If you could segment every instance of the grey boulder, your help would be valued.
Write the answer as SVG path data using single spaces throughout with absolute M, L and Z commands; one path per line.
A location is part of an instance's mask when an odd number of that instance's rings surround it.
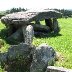
M 54 65 L 56 54 L 53 48 L 49 46 L 46 44 L 43 44 L 39 45 L 36 49 L 36 50 L 34 54 L 32 64 L 31 62 L 30 72 L 45 72 L 48 65 L 49 66 Z

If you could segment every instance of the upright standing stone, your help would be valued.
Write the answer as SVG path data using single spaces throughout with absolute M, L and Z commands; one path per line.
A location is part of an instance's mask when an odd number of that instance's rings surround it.
M 53 18 L 53 29 L 54 33 L 58 33 L 60 30 L 59 25 L 58 27 L 58 22 L 56 18 Z
M 56 55 L 54 50 L 51 46 L 50 48 L 47 44 L 43 44 L 39 45 L 36 49 L 36 50 L 33 56 L 33 60 L 31 64 L 30 71 L 31 72 L 45 72 L 47 67 L 47 66 L 51 65 L 50 66 L 54 64 L 55 60 L 55 55 Z
M 45 19 L 46 26 L 49 26 L 51 31 L 53 30 L 53 26 L 51 18 L 47 19 Z
M 34 32 L 33 27 L 30 25 L 29 24 L 26 28 L 25 35 L 25 43 L 29 44 L 30 46 L 32 44 Z

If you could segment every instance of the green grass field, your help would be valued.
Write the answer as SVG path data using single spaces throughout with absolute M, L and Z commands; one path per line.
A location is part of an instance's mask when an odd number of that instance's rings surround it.
M 60 66 L 68 68 L 72 68 L 72 18 L 65 19 L 61 18 L 63 19 L 58 19 L 59 25 L 61 29 L 60 34 L 59 32 L 60 35 L 55 36 L 57 35 L 50 35 L 50 37 L 40 38 L 34 38 L 33 44 L 38 46 L 38 45 L 42 43 L 46 43 L 51 46 L 55 49 L 55 51 L 59 52 L 60 56 L 59 61 L 56 62 L 55 66 Z M 42 21 L 42 23 L 43 23 L 43 22 Z
M 58 19 L 59 25 L 61 29 L 60 33 L 58 34 L 60 35 L 56 35 L 58 36 L 51 34 L 53 35 L 49 34 L 49 36 L 44 38 L 45 37 L 41 38 L 43 37 L 38 38 L 34 37 L 33 43 L 36 47 L 37 46 L 42 43 L 46 43 L 54 48 L 56 52 L 57 52 L 61 55 L 60 56 L 58 60 L 57 62 L 56 60 L 55 66 L 61 66 L 67 68 L 72 68 L 72 18 L 67 18 L 69 19 L 60 18 L 62 19 Z M 3 37 L 0 35 L 0 40 L 3 40 L 4 44 L 3 45 L 1 49 L 0 47 L 0 51 L 4 52 L 5 51 L 6 51 L 9 46 L 9 44 L 7 44 L 5 40 L 1 38 Z M 1 22 L 0 25 L 0 31 L 5 28 L 5 27 Z M 44 23 L 44 21 L 41 22 Z

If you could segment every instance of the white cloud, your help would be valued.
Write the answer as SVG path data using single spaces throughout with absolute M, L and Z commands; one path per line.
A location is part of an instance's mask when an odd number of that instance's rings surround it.
M 34 9 L 38 9 L 51 8 L 59 8 L 62 9 L 60 8 L 64 9 L 63 8 L 67 9 L 71 9 L 72 7 L 72 3 L 71 5 L 72 1 L 70 0 L 0 0 L 0 10 L 4 10 L 9 9 L 15 7 L 21 7 L 31 9 L 31 8 Z

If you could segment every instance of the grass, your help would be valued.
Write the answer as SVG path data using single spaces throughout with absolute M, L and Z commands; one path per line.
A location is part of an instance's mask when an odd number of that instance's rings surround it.
M 5 34 L 3 30 L 6 29 L 5 25 L 0 22 L 0 47 L 1 45 L 0 50 L 2 52 L 6 52 L 8 50 L 9 44 L 8 45 L 5 39 L 6 32 Z
M 66 18 L 68 19 L 60 18 L 62 19 L 58 19 L 58 20 L 61 30 L 59 34 L 60 35 L 49 34 L 49 36 L 47 37 L 36 37 L 38 38 L 34 37 L 33 44 L 36 46 L 40 45 L 42 43 L 46 43 L 50 46 L 52 46 L 55 50 L 57 52 L 60 54 L 59 60 L 55 63 L 55 66 L 61 66 L 66 68 L 70 68 L 71 70 L 72 66 L 72 18 Z M 1 38 L 3 37 L 0 37 L 0 39 L 2 39 L 4 43 L 4 47 L 3 45 L 1 49 L 0 50 L 0 51 L 5 52 L 3 51 L 7 50 L 8 46 L 9 48 L 9 43 L 8 45 L 4 39 Z M 5 28 L 5 27 L 1 22 L 0 25 L 0 31 Z M 40 22 L 43 23 L 44 23 L 44 21 Z
M 48 35 L 51 37 L 39 38 L 34 38 L 33 44 L 37 46 L 41 44 L 42 43 L 46 43 L 54 48 L 57 53 L 58 51 L 61 55 L 61 59 L 60 57 L 59 61 L 56 62 L 55 66 L 60 66 L 68 68 L 72 68 L 72 18 L 64 19 L 63 17 L 62 19 L 58 19 L 59 24 L 61 29 L 60 34 L 60 35 L 55 36 L 57 35 Z M 43 21 L 42 22 L 43 24 Z

